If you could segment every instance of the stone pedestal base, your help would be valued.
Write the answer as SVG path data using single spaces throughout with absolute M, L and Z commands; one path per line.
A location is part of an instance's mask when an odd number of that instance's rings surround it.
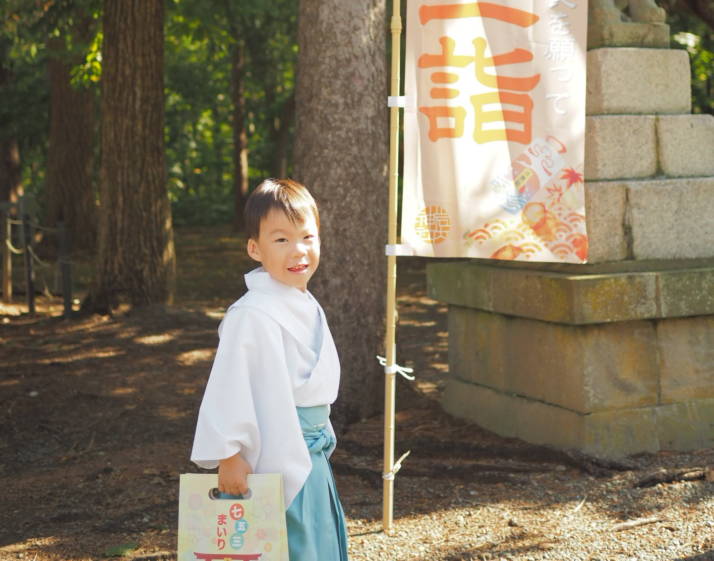
M 444 409 L 505 436 L 515 436 L 533 442 L 574 449 L 605 457 L 617 457 L 639 452 L 666 449 L 690 449 L 714 445 L 714 259 L 687 263 L 658 262 L 579 266 L 508 263 L 433 263 L 427 268 L 430 296 L 449 303 L 449 355 L 450 377 L 443 399 Z

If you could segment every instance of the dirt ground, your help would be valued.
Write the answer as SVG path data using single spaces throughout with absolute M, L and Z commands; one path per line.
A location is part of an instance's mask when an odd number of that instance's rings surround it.
M 79 561 L 118 558 L 148 561 L 175 560 L 178 474 L 198 471 L 188 460 L 197 410 L 217 341 L 216 329 L 225 307 L 241 293 L 241 274 L 250 269 L 240 242 L 223 227 L 182 229 L 177 232 L 179 300 L 172 309 L 61 319 L 60 301 L 40 298 L 38 316 L 28 317 L 21 305 L 0 307 L 0 560 Z M 714 449 L 641 455 L 614 464 L 503 438 L 445 415 L 437 405 L 447 372 L 446 307 L 425 297 L 424 259 L 400 260 L 399 292 L 400 304 L 399 350 L 407 364 L 415 367 L 418 379 L 414 384 L 400 383 L 397 424 L 397 454 L 412 450 L 396 480 L 394 536 L 381 532 L 382 417 L 376 416 L 343 428 L 332 462 L 348 520 L 351 561 L 394 560 L 631 560 L 714 560 L 714 482 L 707 480 L 708 468 L 714 467 Z M 76 270 L 80 296 L 90 277 L 90 266 L 78 258 Z

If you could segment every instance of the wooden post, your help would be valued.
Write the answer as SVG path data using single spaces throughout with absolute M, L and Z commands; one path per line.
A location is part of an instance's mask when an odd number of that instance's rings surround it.
M 21 197 L 20 202 L 21 228 L 21 234 L 22 246 L 24 253 L 25 273 L 28 309 L 29 314 L 35 314 L 35 291 L 34 282 L 35 278 L 31 252 L 32 236 L 31 236 L 29 215 L 26 206 L 25 197 Z
M 63 301 L 64 303 L 64 316 L 69 317 L 72 312 L 72 284 L 70 254 L 71 252 L 70 237 L 64 223 L 60 222 L 58 226 L 59 250 L 58 257 L 61 273 Z
M 396 285 L 397 269 L 396 256 L 390 254 L 387 258 L 387 293 L 386 316 L 385 351 L 386 360 L 385 377 L 384 449 L 383 478 L 383 530 L 388 534 L 392 533 L 393 518 L 395 407 L 396 372 L 393 367 L 396 363 L 395 335 L 396 325 Z M 397 198 L 399 151 L 399 131 L 400 121 L 399 108 L 393 104 L 390 110 L 390 141 L 388 231 L 388 244 L 394 246 L 397 242 Z M 393 0 L 391 24 L 392 40 L 391 75 L 391 87 L 390 94 L 393 98 L 400 95 L 401 44 L 400 39 L 402 28 L 400 0 Z
M 12 255 L 10 247 L 12 240 L 12 225 L 10 221 L 10 212 L 9 207 L 0 209 L 0 230 L 1 228 L 0 238 L 2 241 L 2 281 L 3 303 L 10 304 L 12 300 Z

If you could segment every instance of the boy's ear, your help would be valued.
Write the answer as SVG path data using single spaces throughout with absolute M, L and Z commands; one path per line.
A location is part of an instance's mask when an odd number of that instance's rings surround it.
M 247 244 L 247 252 L 250 257 L 256 261 L 261 262 L 261 257 L 259 248 L 257 242 L 253 239 L 249 237 Z

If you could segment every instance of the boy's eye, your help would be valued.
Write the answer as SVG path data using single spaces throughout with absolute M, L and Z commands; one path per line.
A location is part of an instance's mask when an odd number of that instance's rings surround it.
M 288 240 L 285 238 L 279 238 L 275 240 L 276 242 L 281 243 L 285 242 Z

